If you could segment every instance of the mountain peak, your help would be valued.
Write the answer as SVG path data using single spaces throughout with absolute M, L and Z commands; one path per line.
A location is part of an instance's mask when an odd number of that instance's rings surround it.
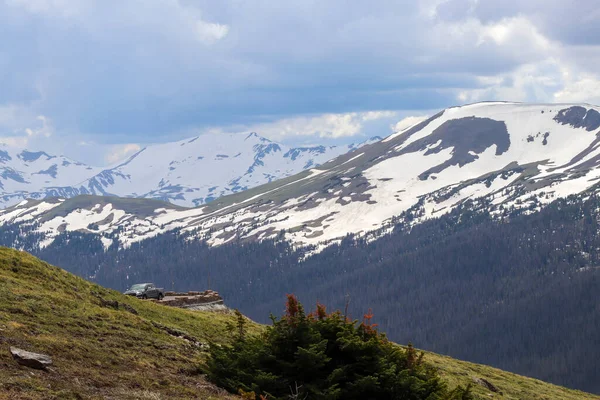
M 252 133 L 248 134 L 244 140 L 252 139 L 256 139 L 262 142 L 267 142 L 271 143 L 272 141 L 266 138 L 259 135 L 255 132 L 250 132 Z

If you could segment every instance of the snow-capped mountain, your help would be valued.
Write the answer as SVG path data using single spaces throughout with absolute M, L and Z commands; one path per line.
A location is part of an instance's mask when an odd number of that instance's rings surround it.
M 323 163 L 333 158 L 380 138 L 374 138 L 364 143 L 341 146 L 317 146 L 292 148 L 269 140 L 254 133 L 244 136 L 237 134 L 204 135 L 182 141 L 150 146 L 146 147 L 118 166 L 104 170 L 81 184 L 87 194 L 159 199 L 183 206 L 195 206 L 207 203 L 219 197 L 235 193 L 294 174 Z
M 374 138 L 364 143 L 341 146 L 319 146 L 290 148 L 252 133 L 248 135 L 239 134 L 203 135 L 183 141 L 147 146 L 121 164 L 105 169 L 86 165 L 61 156 L 52 156 L 42 152 L 34 152 L 6 147 L 0 148 L 0 205 L 6 206 L 13 205 L 25 199 L 42 199 L 48 197 L 70 197 L 86 194 L 159 199 L 185 206 L 201 205 L 221 196 L 234 193 L 284 177 L 292 175 L 378 139 Z
M 404 218 L 412 223 L 446 213 L 469 199 L 497 214 L 505 213 L 512 207 L 535 211 L 555 198 L 597 189 L 600 176 L 600 108 L 585 104 L 528 104 L 495 102 L 475 104 L 447 109 L 418 124 L 379 141 L 342 155 L 322 165 L 289 177 L 222 198 L 197 208 L 185 209 L 162 203 L 144 203 L 144 212 L 138 212 L 138 205 L 126 204 L 121 200 L 91 196 L 63 201 L 24 202 L 0 213 L 0 223 L 28 223 L 50 243 L 60 232 L 78 230 L 100 234 L 107 245 L 114 240 L 124 245 L 177 228 L 181 229 L 217 245 L 239 238 L 254 240 L 273 237 L 283 237 L 300 245 L 322 245 L 351 233 L 365 234 L 388 225 L 392 219 Z
M 101 172 L 100 168 L 92 167 L 65 157 L 50 155 L 42 151 L 36 152 L 4 145 L 0 145 L 0 206 L 4 206 L 14 204 L 26 198 L 63 197 L 70 197 L 80 194 L 80 189 L 72 185 L 83 181 Z

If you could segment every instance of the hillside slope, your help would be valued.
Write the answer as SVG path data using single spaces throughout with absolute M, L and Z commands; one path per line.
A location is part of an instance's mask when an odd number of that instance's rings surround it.
M 95 285 L 41 261 L 27 254 L 0 247 L 0 366 L 0 398 L 29 399 L 105 399 L 146 399 L 229 398 L 226 394 L 206 382 L 197 375 L 197 367 L 204 362 L 207 353 L 199 346 L 166 330 L 182 332 L 203 344 L 212 341 L 220 342 L 227 337 L 227 323 L 233 321 L 229 314 L 194 312 L 144 302 Z M 54 366 L 47 372 L 28 369 L 17 365 L 12 359 L 8 350 L 9 346 L 47 354 L 53 358 Z M 101 306 L 101 300 L 119 302 L 118 309 Z M 132 314 L 124 305 L 132 307 L 138 314 Z
M 22 252 L 0 247 L 0 325 L 0 398 L 29 399 L 52 399 L 103 398 L 126 399 L 229 398 L 198 375 L 198 366 L 204 363 L 206 353 L 189 340 L 175 336 L 183 334 L 200 342 L 222 342 L 228 336 L 226 324 L 232 321 L 231 315 L 180 310 L 130 298 L 85 281 Z M 567 389 L 481 365 L 468 363 L 428 353 L 426 360 L 438 367 L 442 375 L 451 385 L 462 384 L 484 379 L 498 387 L 502 394 L 492 392 L 480 384 L 475 386 L 476 399 L 599 399 L 600 397 Z M 9 345 L 52 355 L 55 365 L 47 372 L 32 370 L 16 365 L 8 352 Z M 118 309 L 102 305 L 102 300 L 119 302 Z M 263 328 L 253 323 L 251 332 L 258 332 Z M 139 314 L 132 314 L 124 305 L 131 307 Z
M 447 109 L 412 127 L 338 157 L 318 167 L 219 199 L 197 208 L 173 209 L 157 206 L 153 212 L 142 215 L 126 212 L 104 200 L 90 199 L 79 207 L 68 206 L 72 213 L 51 218 L 51 211 L 61 201 L 23 202 L 0 213 L 0 224 L 16 224 L 35 225 L 46 246 L 62 231 L 83 231 L 118 241 L 123 246 L 175 229 L 192 232 L 212 245 L 219 245 L 238 239 L 258 240 L 282 237 L 298 245 L 320 245 L 338 241 L 348 234 L 363 234 L 391 225 L 399 214 L 410 211 L 415 223 L 447 213 L 470 199 L 484 203 L 490 212 L 500 214 L 512 207 L 536 211 L 553 200 L 590 189 L 600 177 L 600 114 L 598 107 L 587 105 L 559 104 L 481 103 Z

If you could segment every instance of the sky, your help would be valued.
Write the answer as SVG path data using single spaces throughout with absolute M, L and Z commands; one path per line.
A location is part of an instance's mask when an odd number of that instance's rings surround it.
M 373 135 L 385 136 L 412 121 L 449 106 L 487 100 L 600 103 L 600 3 L 596 0 L 373 0 L 366 2 L 351 0 L 5 0 L 0 0 L 0 143 L 65 155 L 95 165 L 107 165 L 121 160 L 147 144 L 178 140 L 196 135 L 254 131 L 273 140 L 291 144 L 356 142 Z

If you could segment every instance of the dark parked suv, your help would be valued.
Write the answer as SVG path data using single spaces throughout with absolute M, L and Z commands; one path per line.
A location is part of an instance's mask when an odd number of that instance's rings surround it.
M 128 290 L 123 293 L 127 295 L 135 296 L 142 299 L 154 298 L 160 300 L 162 300 L 164 296 L 164 292 L 163 288 L 158 288 L 152 283 L 145 283 L 141 284 L 135 284 L 131 286 Z

